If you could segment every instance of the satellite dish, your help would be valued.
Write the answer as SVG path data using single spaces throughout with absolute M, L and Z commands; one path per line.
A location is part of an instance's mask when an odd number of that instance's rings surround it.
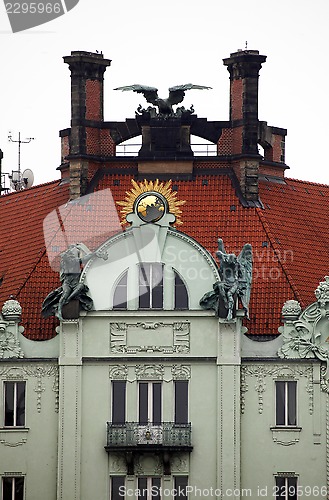
M 29 188 L 33 185 L 34 179 L 34 175 L 31 169 L 25 169 L 22 174 L 22 187 L 25 188 Z

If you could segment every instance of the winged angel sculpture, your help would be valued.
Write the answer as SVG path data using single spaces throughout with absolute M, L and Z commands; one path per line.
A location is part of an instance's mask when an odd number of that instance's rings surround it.
M 173 105 L 176 105 L 182 102 L 185 96 L 185 91 L 193 89 L 197 89 L 201 90 L 210 89 L 212 87 L 191 84 L 191 83 L 179 85 L 169 88 L 169 97 L 165 99 L 160 98 L 158 95 L 158 89 L 154 87 L 150 87 L 138 84 L 119 87 L 113 90 L 132 91 L 143 94 L 143 95 L 147 102 L 152 104 L 158 108 L 158 116 L 165 117 L 176 116 L 186 112 L 193 113 L 193 105 L 188 111 L 183 107 L 177 108 L 175 113 L 173 109 Z M 156 109 L 151 107 L 145 110 L 140 104 L 137 110 L 138 113 L 148 112 L 152 115 L 156 115 Z
M 249 305 L 252 276 L 252 246 L 248 243 L 244 245 L 238 257 L 234 254 L 230 254 L 226 253 L 222 239 L 218 239 L 218 251 L 215 253 L 219 260 L 219 273 L 221 280 L 213 285 L 213 290 L 205 294 L 200 301 L 200 305 L 205 309 L 214 309 L 219 316 L 221 316 L 221 305 L 224 305 L 225 314 L 227 320 L 231 320 L 233 316 L 234 305 L 237 297 L 239 298 L 245 312 L 245 316 L 249 319 Z

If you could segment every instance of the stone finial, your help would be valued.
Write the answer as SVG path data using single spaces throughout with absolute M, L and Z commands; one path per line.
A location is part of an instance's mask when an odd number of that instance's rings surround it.
M 12 298 L 5 302 L 2 308 L 2 314 L 4 319 L 8 321 L 13 321 L 18 323 L 21 319 L 22 312 L 22 308 L 19 302 Z
M 288 320 L 293 321 L 297 320 L 302 311 L 302 309 L 299 302 L 295 300 L 287 300 L 284 304 L 282 308 L 282 314 L 283 320 Z
M 319 285 L 315 291 L 315 295 L 319 304 L 321 307 L 325 307 L 327 303 L 328 305 L 329 303 L 329 276 L 325 276 L 325 281 L 320 282 Z

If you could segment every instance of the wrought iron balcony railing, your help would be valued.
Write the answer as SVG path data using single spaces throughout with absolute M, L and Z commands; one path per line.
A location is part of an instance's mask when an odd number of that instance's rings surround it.
M 146 424 L 140 424 L 136 422 L 127 422 L 123 424 L 115 424 L 107 422 L 107 450 L 125 450 L 141 448 L 176 450 L 179 451 L 192 451 L 191 438 L 191 423 L 181 424 L 177 424 L 173 422 L 163 422 L 159 424 L 150 423 Z

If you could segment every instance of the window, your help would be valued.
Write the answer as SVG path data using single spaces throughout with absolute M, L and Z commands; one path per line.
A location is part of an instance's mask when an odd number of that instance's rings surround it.
M 139 268 L 139 309 L 163 309 L 163 264 L 159 263 L 142 263 Z
M 123 476 L 113 476 L 111 479 L 111 500 L 121 500 L 125 498 L 126 498 L 124 493 L 125 481 L 125 477 Z
M 188 423 L 188 381 L 180 380 L 175 382 L 175 424 L 184 424 Z
M 275 477 L 276 485 L 276 499 L 293 500 L 297 500 L 297 477 L 291 476 L 282 476 L 284 475 Z
M 180 499 L 184 500 L 188 498 L 186 489 L 188 484 L 188 477 L 186 476 L 176 476 L 174 479 L 174 499 Z
M 25 427 L 25 382 L 4 382 L 4 405 L 5 411 L 4 422 L 4 426 L 13 427 Z
M 176 271 L 174 271 L 175 277 L 175 304 L 174 306 L 175 310 L 184 310 L 188 309 L 188 297 L 187 290 L 185 284 L 179 275 Z
M 152 499 L 160 500 L 161 498 L 160 494 L 161 490 L 161 478 L 157 477 L 139 477 L 138 480 L 138 500 L 154 500 Z
M 127 287 L 128 271 L 125 271 L 125 272 L 120 279 L 117 284 L 114 292 L 113 299 L 113 309 L 127 309 Z
M 126 404 L 126 381 L 112 381 L 112 424 L 125 424 Z
M 296 426 L 297 421 L 296 414 L 296 405 L 297 383 L 296 381 L 275 381 L 276 395 L 276 425 L 285 426 Z
M 156 425 L 161 425 L 162 405 L 162 387 L 161 382 L 139 382 L 139 424 L 144 425 L 150 422 Z
M 24 496 L 24 477 L 8 477 L 2 477 L 2 500 L 23 500 Z

